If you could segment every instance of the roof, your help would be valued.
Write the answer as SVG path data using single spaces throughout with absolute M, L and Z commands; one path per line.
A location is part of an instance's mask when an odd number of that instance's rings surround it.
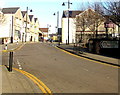
M 0 14 L 4 14 L 1 12 L 0 10 Z
M 40 28 L 38 29 L 42 32 L 48 32 L 48 28 Z
M 29 15 L 30 21 L 32 21 L 33 15 Z
M 36 22 L 38 18 L 34 18 L 35 22 Z
M 11 7 L 9 8 L 3 8 L 2 11 L 4 14 L 12 13 L 13 14 L 17 12 L 17 10 L 21 7 Z
M 71 18 L 75 18 L 76 16 L 77 15 L 83 12 L 84 11 L 69 11 L 69 17 Z M 64 11 L 63 10 L 63 14 L 62 18 L 66 18 L 67 16 L 68 10 Z
M 27 12 L 28 11 L 21 11 L 23 18 Z

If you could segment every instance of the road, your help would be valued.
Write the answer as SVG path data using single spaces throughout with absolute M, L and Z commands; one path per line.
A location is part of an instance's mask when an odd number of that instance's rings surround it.
M 117 93 L 118 91 L 118 68 L 115 68 L 111 66 L 106 65 L 93 62 L 82 58 L 78 58 L 69 54 L 66 53 L 46 43 L 33 43 L 31 44 L 27 44 L 22 48 L 14 53 L 14 67 L 19 68 L 18 63 L 20 63 L 23 70 L 28 72 L 32 74 L 38 78 L 50 88 L 53 92 L 54 93 Z M 7 60 L 5 63 L 6 58 L 7 58 L 5 54 L 3 57 L 4 65 L 7 65 Z

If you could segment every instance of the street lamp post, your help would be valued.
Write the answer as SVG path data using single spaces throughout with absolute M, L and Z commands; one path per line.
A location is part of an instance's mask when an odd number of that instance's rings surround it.
M 13 23 L 14 25 L 13 20 L 13 12 L 12 15 L 12 26 L 11 37 L 11 43 L 13 43 L 13 25 L 14 27 Z
M 57 30 L 58 30 L 59 26 L 59 10 L 57 13 Z M 55 15 L 56 15 L 56 13 L 52 14 Z M 57 32 L 58 32 L 58 31 L 57 31 Z
M 70 4 L 73 4 L 71 3 L 70 2 L 70 0 L 68 0 L 68 2 L 63 2 L 62 6 L 65 6 L 65 3 L 68 3 L 68 46 L 69 44 L 69 14 Z
M 25 41 L 26 43 L 27 35 L 27 28 L 28 18 L 27 20 L 28 14 L 28 6 L 26 9 L 26 22 L 25 35 Z M 29 11 L 32 12 L 32 9 Z
M 57 27 L 56 26 L 57 30 L 58 41 L 59 41 L 58 45 L 60 45 L 60 39 L 58 31 L 59 25 L 59 10 L 57 13 Z M 52 15 L 56 15 L 55 13 Z
M 27 21 L 28 10 L 28 6 L 26 9 L 26 22 L 25 33 L 25 41 L 26 43 L 27 35 L 27 23 L 28 19 Z

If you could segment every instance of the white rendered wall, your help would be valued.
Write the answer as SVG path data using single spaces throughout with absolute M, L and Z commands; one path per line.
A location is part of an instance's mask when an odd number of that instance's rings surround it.
M 69 18 L 69 43 L 74 43 L 75 41 L 75 37 L 76 27 L 74 23 L 74 19 L 73 18 Z M 68 42 L 68 18 L 62 18 L 62 43 L 66 43 L 66 39 Z

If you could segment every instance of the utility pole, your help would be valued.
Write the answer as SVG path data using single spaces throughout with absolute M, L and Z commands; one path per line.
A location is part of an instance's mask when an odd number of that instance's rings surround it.
M 60 38 L 58 33 L 59 31 L 58 32 L 59 26 L 59 11 L 57 11 L 57 27 L 56 26 L 57 30 L 57 34 L 58 40 L 59 41 L 58 45 L 60 45 Z M 52 15 L 56 15 L 55 13 Z
M 13 12 L 12 15 L 12 24 L 11 35 L 11 43 L 13 43 L 13 30 L 14 26 L 13 19 Z
M 26 23 L 25 34 L 25 41 L 26 43 L 27 35 L 27 23 L 28 19 L 27 21 L 28 11 L 28 6 L 26 9 Z

